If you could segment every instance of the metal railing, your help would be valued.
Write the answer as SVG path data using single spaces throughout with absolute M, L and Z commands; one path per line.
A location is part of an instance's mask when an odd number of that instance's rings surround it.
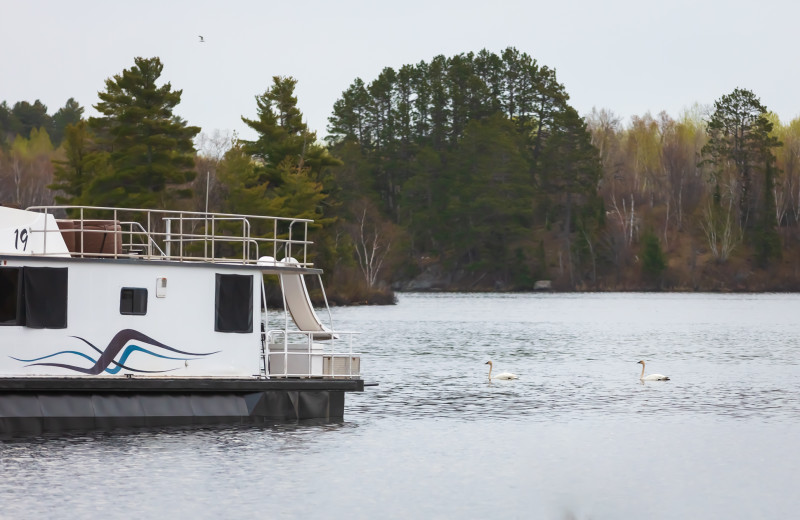
M 32 229 L 30 233 L 44 233 L 45 255 L 63 255 L 63 251 L 56 251 L 51 238 L 48 251 L 48 235 L 60 233 L 72 257 L 131 258 L 194 262 L 256 263 L 264 252 L 273 258 L 299 256 L 301 267 L 309 267 L 308 256 L 308 226 L 313 220 L 281 217 L 167 210 L 81 206 L 34 206 L 26 209 L 58 216 L 58 229 Z M 303 228 L 299 233 L 296 228 L 298 224 Z
M 360 378 L 360 354 L 353 351 L 353 337 L 359 333 L 350 331 L 335 331 L 333 338 L 323 341 L 314 341 L 314 335 L 323 335 L 317 332 L 274 329 L 268 331 L 264 365 L 267 369 L 267 375 L 272 378 Z M 346 347 L 341 349 L 342 342 L 346 343 Z

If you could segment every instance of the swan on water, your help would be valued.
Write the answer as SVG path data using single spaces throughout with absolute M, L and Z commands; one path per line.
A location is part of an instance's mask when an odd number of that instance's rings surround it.
M 488 364 L 490 366 L 489 373 L 489 380 L 513 380 L 518 379 L 518 376 L 512 373 L 507 372 L 503 372 L 496 375 L 492 377 L 492 370 L 493 366 L 492 361 L 488 361 L 484 364 Z
M 637 363 L 642 365 L 642 372 L 640 376 L 640 381 L 667 381 L 671 379 L 669 377 L 661 374 L 651 374 L 646 376 L 644 375 L 645 367 L 645 361 L 640 361 Z

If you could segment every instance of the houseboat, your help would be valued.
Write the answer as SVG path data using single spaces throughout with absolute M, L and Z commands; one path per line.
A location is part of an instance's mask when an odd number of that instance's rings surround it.
M 321 320 L 309 297 L 307 278 L 317 278 L 322 298 L 321 272 L 309 260 L 308 220 L 245 215 L 77 206 L 49 206 L 20 209 L 0 207 L 0 436 L 36 435 L 49 432 L 222 423 L 265 423 L 311 419 L 336 420 L 343 417 L 346 392 L 363 392 L 364 382 L 360 376 L 360 355 L 354 351 L 354 333 L 334 328 L 329 308 Z M 268 301 L 284 303 L 268 309 Z

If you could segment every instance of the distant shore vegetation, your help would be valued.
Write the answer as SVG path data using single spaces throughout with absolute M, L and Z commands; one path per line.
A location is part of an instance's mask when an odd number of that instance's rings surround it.
M 39 101 L 0 102 L 0 203 L 22 207 L 51 204 L 112 205 L 313 218 L 314 262 L 325 270 L 329 298 L 338 304 L 392 303 L 394 290 L 491 291 L 528 291 L 542 285 L 565 291 L 800 291 L 800 118 L 784 123 L 751 91 L 741 88 L 721 94 L 712 106 L 694 106 L 677 115 L 647 113 L 624 122 L 608 108 L 580 115 L 570 104 L 566 87 L 558 82 L 556 70 L 511 47 L 497 54 L 484 50 L 385 69 L 374 79 L 355 78 L 331 108 L 325 141 L 305 125 L 292 76 L 276 76 L 255 99 L 251 113 L 236 114 L 258 137 L 250 141 L 193 126 L 173 113 L 183 91 L 159 80 L 163 67 L 159 58 L 138 58 L 118 75 L 106 79 L 94 105 L 99 116 L 84 118 L 84 108 L 73 98 L 53 112 Z

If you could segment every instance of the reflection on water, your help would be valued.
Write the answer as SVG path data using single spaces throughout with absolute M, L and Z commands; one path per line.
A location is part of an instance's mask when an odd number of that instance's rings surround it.
M 61 437 L 0 443 L 0 517 L 50 517 L 68 510 L 72 516 L 132 516 L 227 517 L 257 510 L 277 519 L 307 516 L 472 518 L 500 514 L 514 518 L 624 518 L 645 514 L 652 518 L 789 517 L 800 504 L 793 489 L 800 456 L 794 446 L 800 432 L 800 325 L 796 319 L 799 295 L 536 295 L 402 295 L 396 307 L 334 309 L 338 328 L 361 331 L 364 377 L 381 385 L 347 397 L 345 421 L 334 425 L 290 424 L 267 427 L 180 429 Z M 647 371 L 670 375 L 672 381 L 640 383 L 640 359 L 647 361 Z M 489 358 L 498 370 L 519 374 L 519 381 L 487 381 Z

